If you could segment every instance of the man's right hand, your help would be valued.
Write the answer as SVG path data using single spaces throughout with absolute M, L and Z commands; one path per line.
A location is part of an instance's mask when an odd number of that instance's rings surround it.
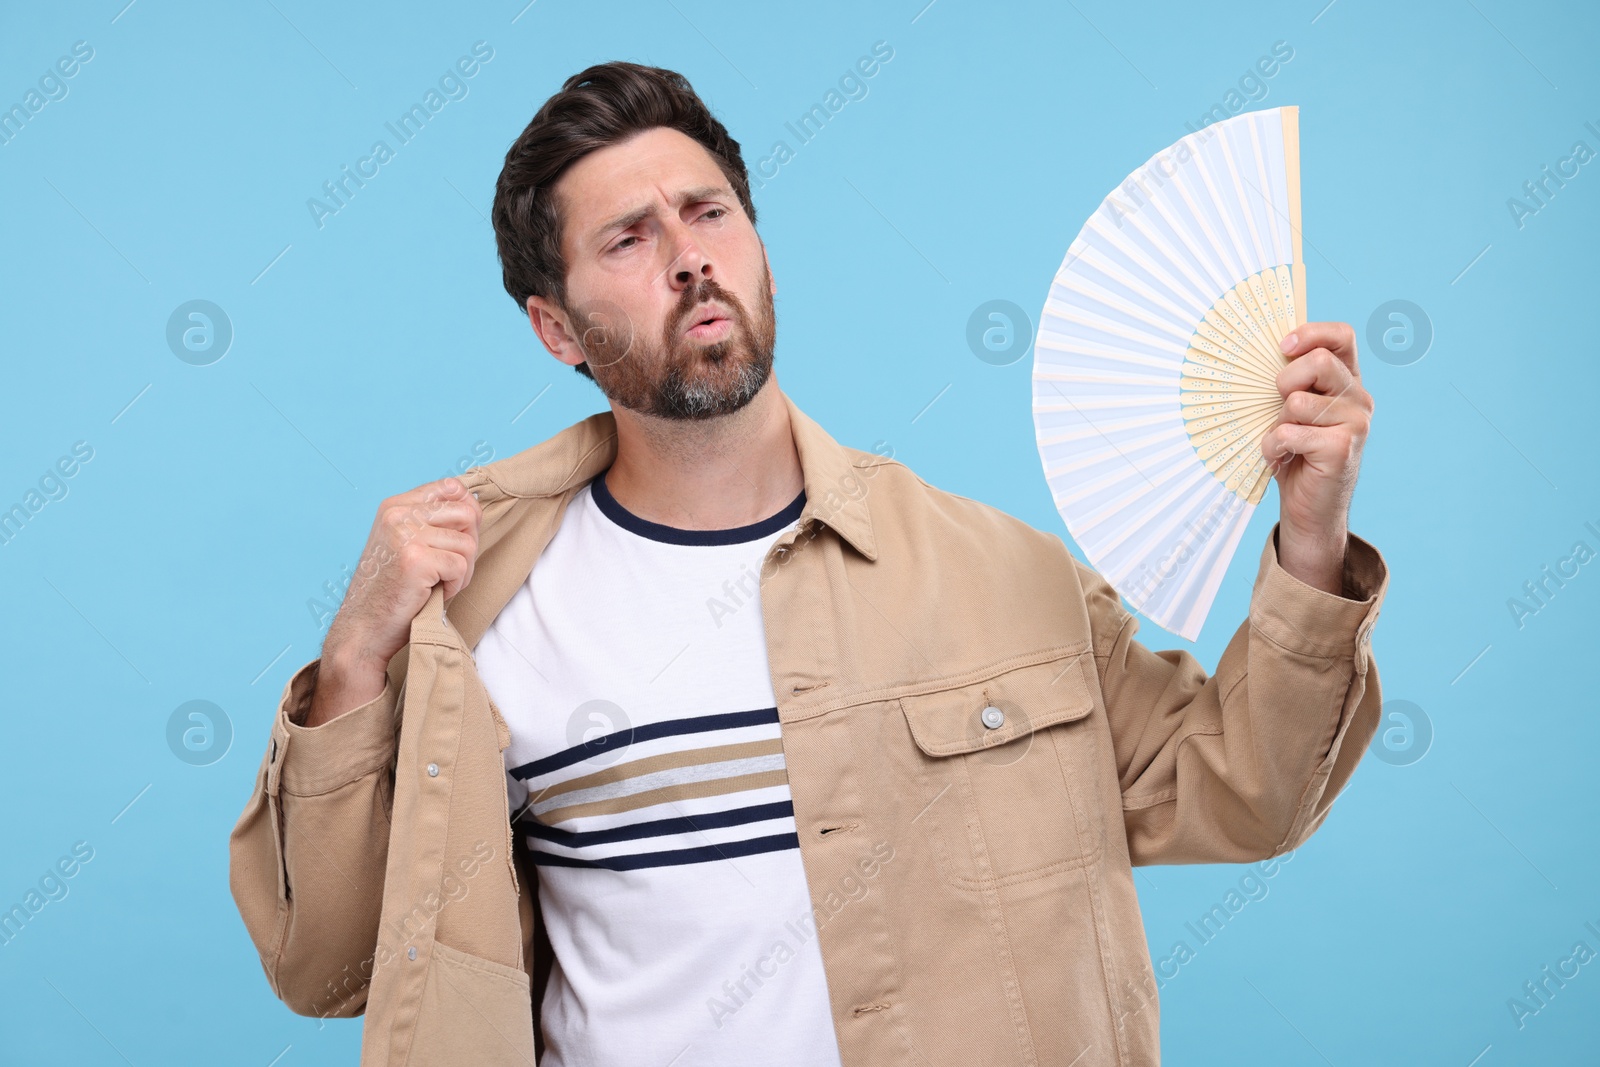
M 356 573 L 324 641 L 312 705 L 302 725 L 314 728 L 381 695 L 387 682 L 387 663 L 409 640 L 411 622 L 440 582 L 447 600 L 470 581 L 475 563 L 482 508 L 459 480 L 451 476 L 382 501 Z

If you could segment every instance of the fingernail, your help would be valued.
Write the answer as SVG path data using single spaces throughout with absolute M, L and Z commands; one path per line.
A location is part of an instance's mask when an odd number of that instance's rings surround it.
M 1298 338 L 1296 333 L 1291 333 L 1284 338 L 1280 343 L 1280 349 L 1285 355 L 1294 348 L 1297 342 Z

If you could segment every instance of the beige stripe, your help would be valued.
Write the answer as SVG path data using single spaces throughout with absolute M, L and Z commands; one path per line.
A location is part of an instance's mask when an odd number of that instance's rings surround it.
M 538 802 L 575 790 L 617 782 L 658 771 L 772 754 L 782 754 L 782 738 L 776 738 L 665 753 L 610 767 L 539 790 L 537 796 L 530 793 L 530 800 Z
M 785 770 L 774 770 L 755 774 L 690 782 L 615 798 L 548 810 L 538 817 L 547 826 L 563 820 L 595 815 L 615 814 L 672 801 L 703 798 L 788 784 Z

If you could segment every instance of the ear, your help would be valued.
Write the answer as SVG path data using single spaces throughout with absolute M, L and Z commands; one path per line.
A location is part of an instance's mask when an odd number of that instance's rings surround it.
M 558 360 L 569 366 L 576 366 L 587 359 L 573 332 L 571 324 L 565 313 L 551 301 L 541 296 L 533 295 L 528 298 L 527 309 L 531 326 L 546 349 Z
M 776 279 L 771 269 L 770 260 L 768 256 L 766 247 L 763 240 L 761 244 L 763 251 L 763 256 L 770 282 L 770 293 L 775 296 L 777 291 Z

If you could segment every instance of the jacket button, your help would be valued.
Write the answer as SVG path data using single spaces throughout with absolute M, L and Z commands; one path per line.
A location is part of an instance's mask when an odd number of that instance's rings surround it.
M 426 768 L 427 772 L 430 777 L 436 777 L 439 772 L 439 766 L 435 763 L 429 763 Z
M 413 946 L 407 949 L 407 958 L 414 961 L 417 957 L 417 953 L 416 948 Z
M 987 729 L 996 729 L 1003 725 L 1005 720 L 1004 712 L 998 707 L 991 705 L 984 708 L 981 714 L 981 720 Z

